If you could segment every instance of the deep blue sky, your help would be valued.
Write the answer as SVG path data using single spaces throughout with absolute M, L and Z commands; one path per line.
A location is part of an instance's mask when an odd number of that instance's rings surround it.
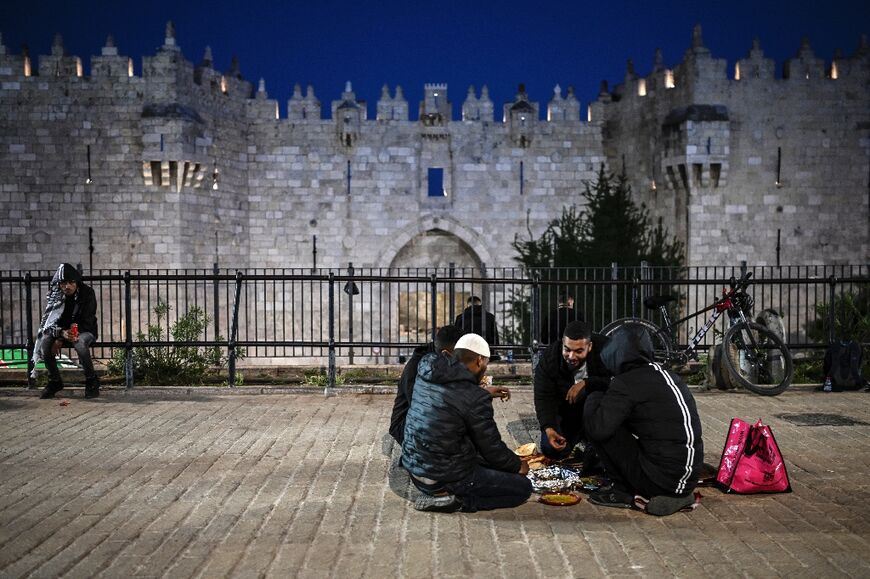
M 677 64 L 690 44 L 693 24 L 702 24 L 705 43 L 716 57 L 729 59 L 729 75 L 735 60 L 746 55 L 756 35 L 767 55 L 775 59 L 779 70 L 783 60 L 795 55 L 805 34 L 818 55 L 829 61 L 838 47 L 851 56 L 862 33 L 870 33 L 870 0 L 799 0 L 708 2 L 665 0 L 657 2 L 585 1 L 537 2 L 530 0 L 417 2 L 413 0 L 377 0 L 370 2 L 328 0 L 239 2 L 166 0 L 37 1 L 1 0 L 0 5 L 0 32 L 8 49 L 18 53 L 24 43 L 33 55 L 48 54 L 54 32 L 62 33 L 68 53 L 81 56 L 87 72 L 91 55 L 98 55 L 108 33 L 113 33 L 120 52 L 134 58 L 136 75 L 141 74 L 141 57 L 152 55 L 163 42 L 165 21 L 175 21 L 177 40 L 188 60 L 199 63 L 206 45 L 212 46 L 216 69 L 227 70 L 233 55 L 238 55 L 243 76 L 255 84 L 263 76 L 270 96 L 281 102 L 282 118 L 294 83 L 312 84 L 326 112 L 330 101 L 339 97 L 346 80 L 351 80 L 358 98 L 367 100 L 371 117 L 383 83 L 402 85 L 414 119 L 425 82 L 447 82 L 456 119 L 469 84 L 488 85 L 497 110 L 514 95 L 518 83 L 524 82 L 532 99 L 546 104 L 555 84 L 574 85 L 583 107 L 597 96 L 600 80 L 607 79 L 612 87 L 622 79 L 629 57 L 640 75 L 650 72 L 656 47 L 662 48 L 666 66 Z

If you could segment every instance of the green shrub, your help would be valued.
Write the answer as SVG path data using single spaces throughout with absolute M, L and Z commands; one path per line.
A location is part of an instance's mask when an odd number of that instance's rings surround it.
M 834 323 L 833 334 L 835 339 L 849 339 L 864 343 L 870 342 L 870 287 L 864 286 L 857 292 L 845 292 L 836 296 L 833 303 Z M 816 319 L 808 324 L 807 331 L 809 338 L 818 343 L 827 343 L 830 335 L 830 312 L 831 304 L 827 303 L 816 304 Z
M 217 346 L 209 347 L 173 345 L 167 346 L 157 346 L 146 345 L 133 348 L 133 376 L 135 381 L 148 385 L 182 385 L 201 384 L 211 370 L 225 367 L 228 359 L 222 348 Z M 210 320 L 201 308 L 193 307 L 175 321 L 169 329 L 172 340 L 180 342 L 201 340 Z M 137 342 L 144 343 L 165 340 L 165 321 L 172 306 L 159 299 L 154 311 L 158 321 L 154 324 L 149 324 L 146 333 L 139 332 L 136 337 Z M 125 353 L 123 349 L 118 349 L 108 367 L 109 374 L 125 375 Z M 244 358 L 244 351 L 237 350 L 237 358 Z M 217 336 L 218 342 L 224 338 Z
M 304 373 L 304 380 L 306 385 L 321 387 L 326 387 L 328 384 L 328 375 L 326 371 L 322 370 L 306 370 Z M 335 380 L 336 385 L 342 385 L 346 382 L 342 375 L 337 373 Z

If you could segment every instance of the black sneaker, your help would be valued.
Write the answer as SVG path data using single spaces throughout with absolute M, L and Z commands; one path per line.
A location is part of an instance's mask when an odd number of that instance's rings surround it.
M 662 495 L 652 497 L 646 506 L 646 512 L 653 515 L 660 516 L 668 516 L 694 504 L 695 500 L 693 492 L 683 497 L 678 497 Z
M 63 389 L 63 384 L 59 381 L 49 381 L 42 391 L 39 399 L 49 399 L 54 398 L 56 393 Z
M 85 389 L 85 398 L 95 398 L 99 397 L 100 391 L 100 384 L 97 376 L 86 380 Z
M 462 508 L 462 504 L 456 496 L 451 494 L 436 496 L 422 494 L 415 502 L 415 509 L 419 511 L 450 513 L 455 512 Z
M 617 489 L 611 486 L 599 490 L 589 495 L 587 500 L 594 505 L 621 508 L 632 508 L 634 503 L 634 495 L 624 491 Z

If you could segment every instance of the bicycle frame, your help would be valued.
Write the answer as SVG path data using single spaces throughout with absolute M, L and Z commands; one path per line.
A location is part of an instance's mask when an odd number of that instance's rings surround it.
M 675 355 L 684 360 L 697 359 L 696 348 L 706 334 L 713 326 L 723 312 L 728 312 L 731 319 L 732 325 L 738 321 L 746 321 L 743 311 L 734 305 L 731 299 L 737 289 L 733 290 L 709 306 L 675 321 L 671 321 L 666 305 L 659 306 L 663 322 L 662 327 L 670 339 Z M 676 329 L 680 324 L 697 317 L 710 310 L 714 311 L 703 326 L 699 328 L 685 349 L 679 349 L 676 340 Z

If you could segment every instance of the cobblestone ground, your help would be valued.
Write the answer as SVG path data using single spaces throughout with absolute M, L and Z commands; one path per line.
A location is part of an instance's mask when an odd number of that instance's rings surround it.
M 382 445 L 393 399 L 385 395 L 221 395 L 206 392 L 187 397 L 109 392 L 96 401 L 85 401 L 74 391 L 60 400 L 45 401 L 19 393 L 0 397 L 0 573 L 1 577 L 290 577 L 499 577 L 711 576 L 870 577 L 870 393 L 822 394 L 798 390 L 771 399 L 742 393 L 701 392 L 695 395 L 703 421 L 707 462 L 717 463 L 730 417 L 764 418 L 773 428 L 787 461 L 794 493 L 781 495 L 732 496 L 707 487 L 698 510 L 660 519 L 638 512 L 596 507 L 584 501 L 573 507 L 551 507 L 532 502 L 515 509 L 471 514 L 428 514 L 414 511 Z M 533 418 L 531 395 L 527 390 L 496 406 L 500 429 L 510 445 L 528 441 Z M 860 421 L 852 426 L 800 426 L 781 418 L 781 414 L 827 413 Z

